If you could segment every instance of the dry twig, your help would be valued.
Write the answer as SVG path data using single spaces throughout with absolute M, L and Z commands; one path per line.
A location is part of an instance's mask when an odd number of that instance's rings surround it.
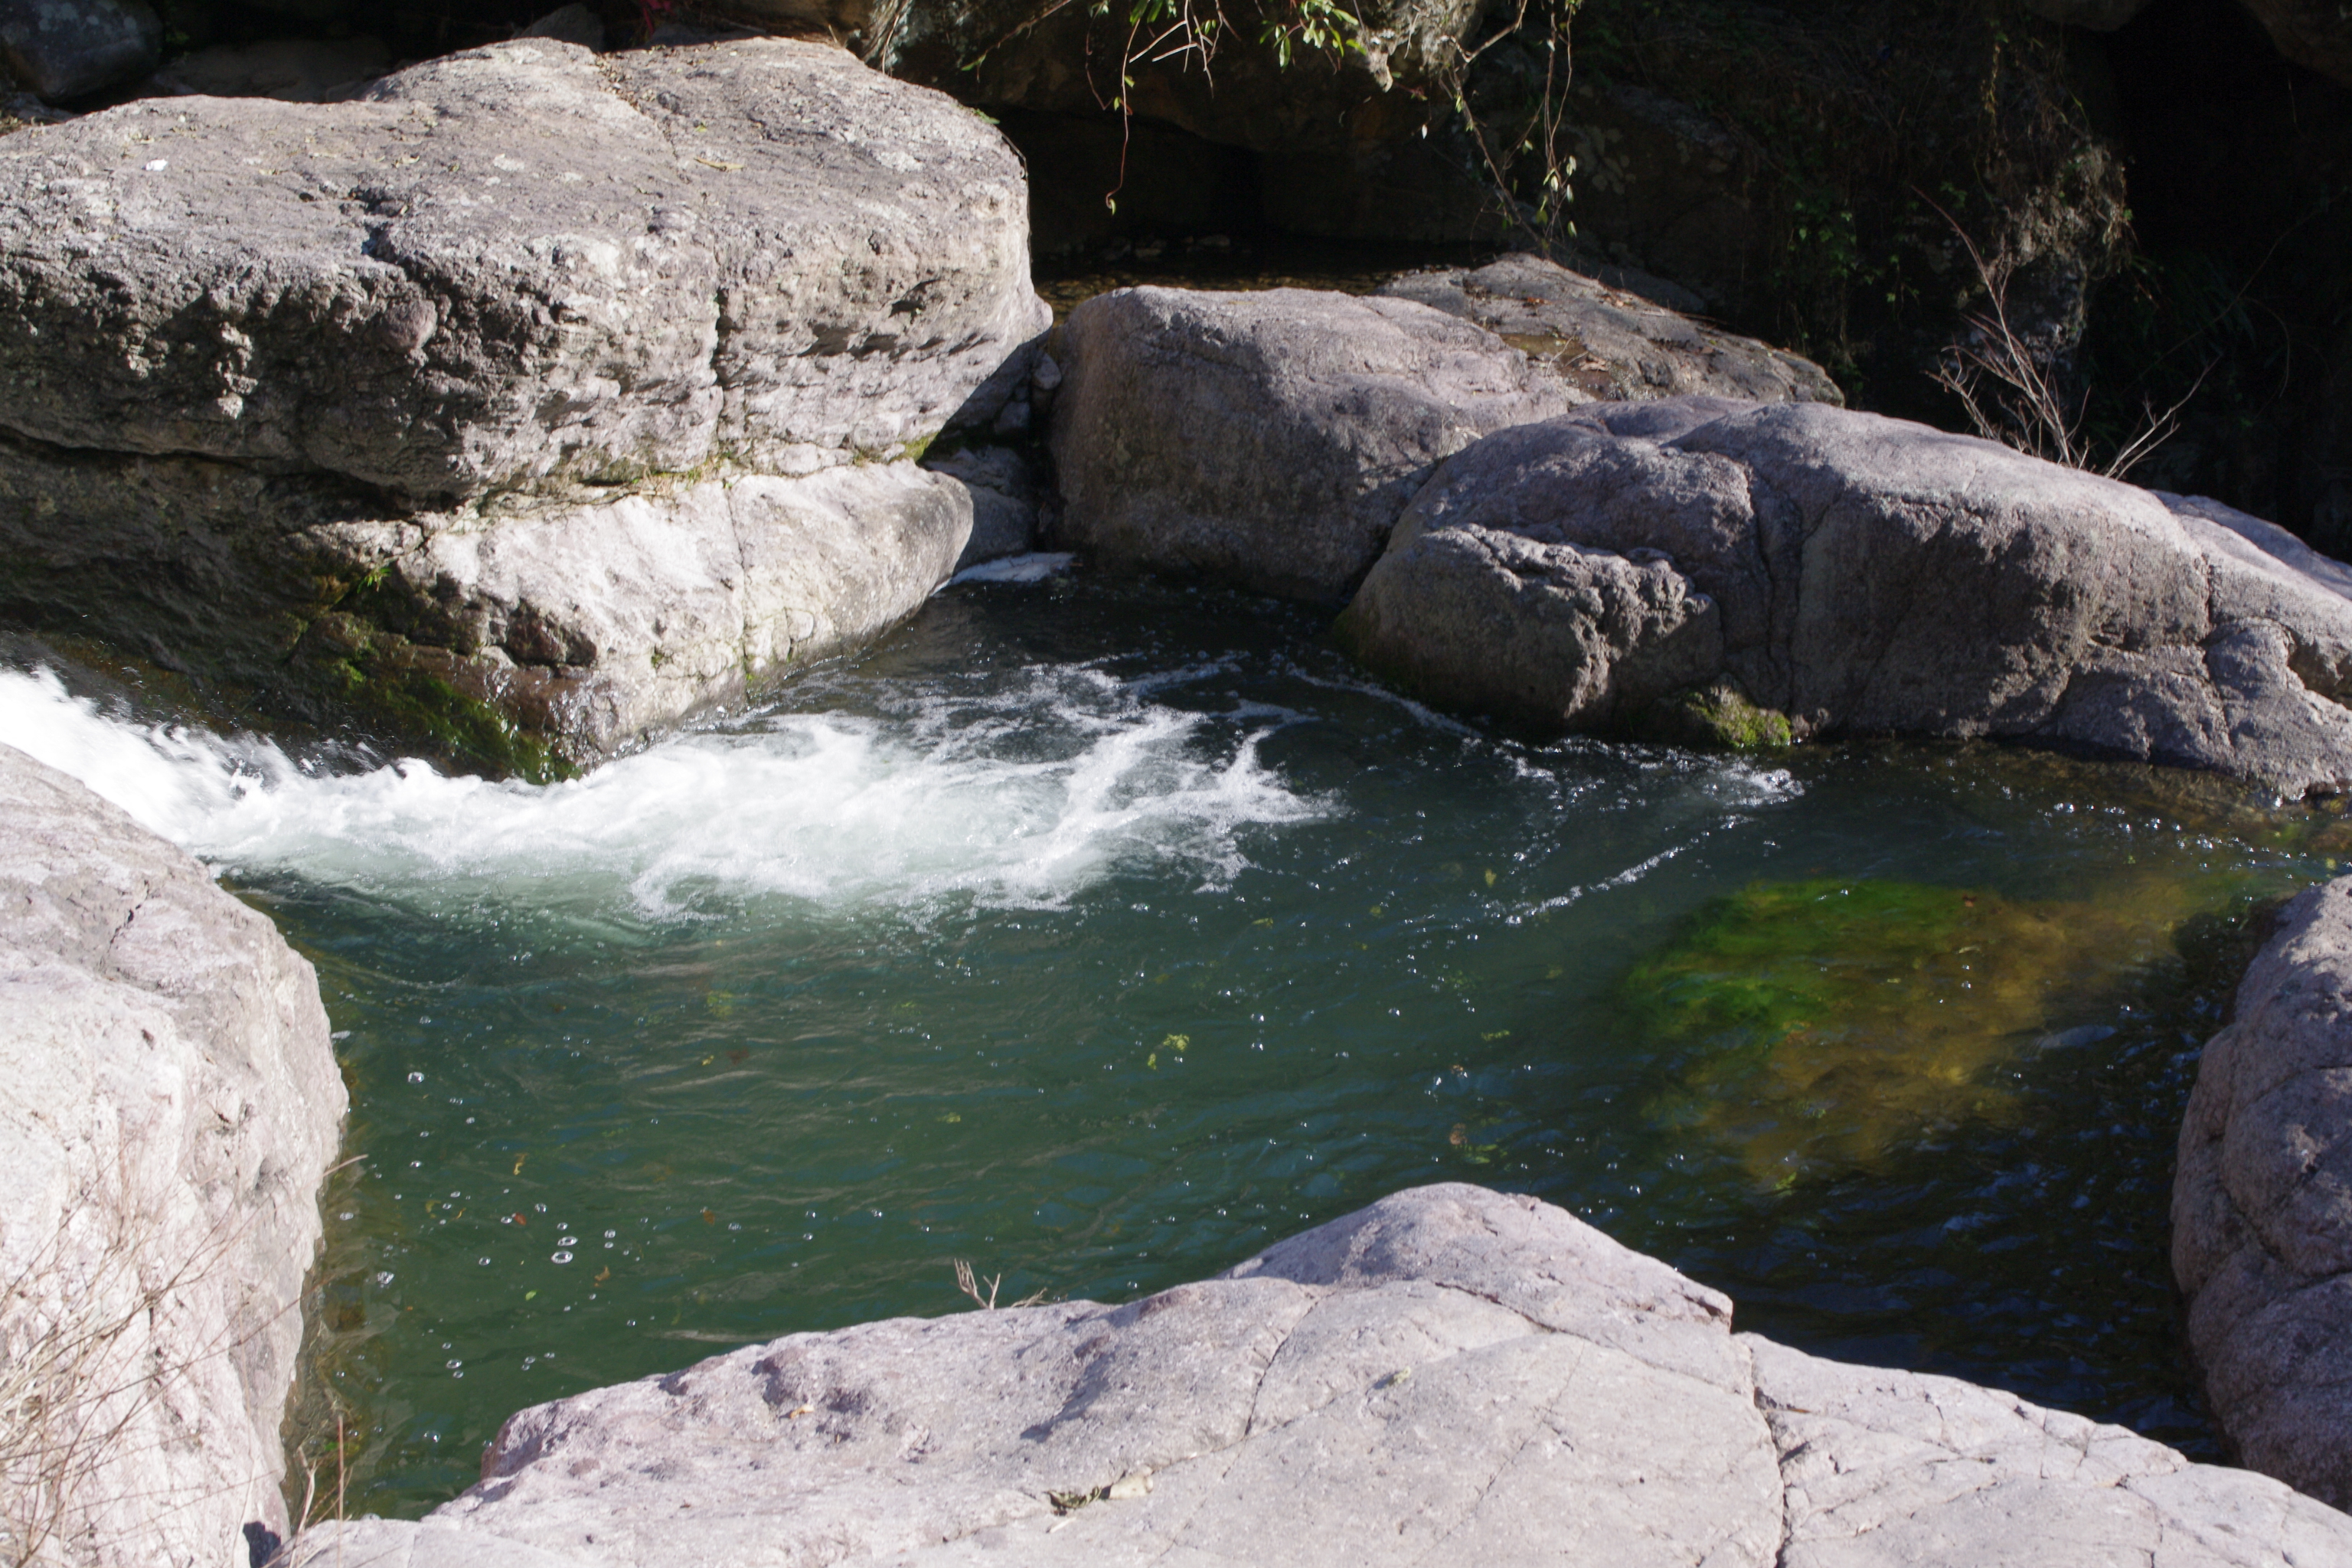
M 1930 374 L 1958 399 L 1978 435 L 2062 465 L 2121 479 L 2179 430 L 2181 412 L 2201 386 L 2211 367 L 2200 373 L 2182 397 L 2160 413 L 2145 402 L 2139 429 L 2102 463 L 2096 459 L 2083 429 L 2088 401 L 2087 388 L 2071 396 L 2063 389 L 2056 349 L 2017 330 L 2009 312 L 2008 288 L 2015 265 L 2006 255 L 1990 259 L 1949 213 L 1937 206 L 1966 250 L 1986 296 L 1986 309 L 1964 316 L 1969 339 L 1947 348 Z

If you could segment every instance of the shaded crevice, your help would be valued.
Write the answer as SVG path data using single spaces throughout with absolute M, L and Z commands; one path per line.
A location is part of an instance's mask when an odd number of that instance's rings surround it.
M 153 991 L 152 984 L 141 982 L 123 973 L 113 962 L 113 955 L 119 943 L 155 893 L 155 887 L 150 883 L 142 887 L 127 910 L 109 931 L 102 945 L 100 961 L 103 966 L 101 971 L 109 979 L 134 985 L 142 990 Z
M 1248 1413 L 1244 1421 L 1240 1441 L 1246 1441 L 1258 1433 L 1257 1412 L 1265 1382 L 1273 1367 L 1296 1337 L 1298 1328 L 1320 1308 L 1328 1296 L 1317 1296 L 1300 1315 L 1292 1321 L 1259 1369 L 1252 1388 Z
M 1773 535 L 1780 531 L 1780 517 L 1797 512 L 1796 507 L 1751 468 L 1742 465 L 1748 498 L 1752 545 L 1765 590 L 1764 641 L 1758 653 L 1780 689 L 1769 695 L 1758 694 L 1770 706 L 1792 710 L 1796 703 L 1795 626 L 1801 610 L 1803 546 L 1811 532 L 1801 529 L 1790 577 L 1784 582 L 1780 572 Z
M 1780 1541 L 1772 1560 L 1773 1568 L 1789 1568 L 1790 1556 L 1794 1547 L 1794 1512 L 1790 1500 L 1787 1462 L 1794 1455 L 1807 1451 L 1805 1445 L 1785 1449 L 1771 1423 L 1771 1414 L 1778 1405 L 1769 1399 L 1755 1373 L 1753 1352 L 1743 1346 L 1743 1359 L 1747 1362 L 1749 1399 L 1764 1426 L 1766 1438 L 1771 1447 L 1775 1474 L 1779 1481 Z
M 387 514 L 410 515 L 423 508 L 389 488 L 335 470 L 305 464 L 276 463 L 180 447 L 152 451 L 80 447 L 54 441 L 0 423 L 0 444 L 16 444 L 29 449 L 36 456 L 60 464 L 123 467 L 142 463 L 199 463 L 233 470 L 265 483 L 291 484 L 315 487 L 336 521 L 374 520 Z

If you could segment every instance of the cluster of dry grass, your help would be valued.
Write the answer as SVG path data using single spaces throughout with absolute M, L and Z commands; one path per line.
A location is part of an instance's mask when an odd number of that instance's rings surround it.
M 244 1323 L 204 1303 L 205 1289 L 227 1264 L 243 1226 L 236 1211 L 212 1226 L 178 1260 L 162 1261 L 157 1243 L 166 1233 L 167 1204 L 128 1180 L 89 1193 L 16 1266 L 0 1295 L 0 1568 L 132 1563 L 171 1515 L 210 1500 L 172 1478 L 180 1469 L 165 1453 L 204 1411 L 199 1370 L 236 1352 L 268 1324 Z

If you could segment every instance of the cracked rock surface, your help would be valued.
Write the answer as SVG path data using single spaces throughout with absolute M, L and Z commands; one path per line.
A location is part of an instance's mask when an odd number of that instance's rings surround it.
M 1163 1564 L 1177 1568 L 1562 1563 L 1793 1568 L 1871 1564 L 2139 1563 L 2172 1568 L 2334 1563 L 2352 1558 L 2352 1520 L 2263 1477 L 2200 1466 L 2145 1439 L 1952 1380 L 1843 1366 L 1731 1331 L 1729 1300 L 1537 1200 L 1444 1184 L 1411 1190 L 1274 1247 L 1223 1275 L 1119 1307 L 1074 1302 L 797 1335 L 517 1414 L 485 1457 L 482 1482 L 420 1524 L 373 1521 L 314 1528 L 293 1547 L 302 1568 L 731 1564 Z
M 1694 397 L 1592 404 L 1567 416 L 1492 434 L 1447 459 L 1414 495 L 1342 624 L 1359 655 L 1431 698 L 1559 729 L 1622 724 L 1702 673 L 1731 678 L 1751 700 L 1816 731 L 2022 739 L 2105 755 L 2196 766 L 2260 781 L 2292 797 L 2352 787 L 2352 610 L 2343 569 L 2257 520 L 2048 464 L 1991 443 L 1815 403 L 1768 405 Z
M 2340 1507 L 2352 1506 L 2352 879 L 2306 890 L 2284 909 L 2276 931 L 2241 983 L 2233 1019 L 2207 1043 L 2182 1127 L 2173 1201 L 2174 1273 L 2188 1301 L 2187 1322 L 2210 1409 L 2244 1463 Z
M 985 429 L 1025 380 L 1049 312 L 1029 285 L 1024 174 L 997 131 L 942 95 L 883 78 L 832 47 L 766 38 L 611 55 L 529 37 L 429 62 L 331 104 L 196 97 L 143 100 L 5 141 L 0 163 L 0 602 L 32 625 L 61 625 L 246 689 L 263 709 L 324 724 L 362 712 L 394 743 L 494 769 L 541 773 L 587 765 L 713 704 L 734 702 L 793 663 L 854 645 L 916 607 L 968 552 L 979 502 L 985 539 L 1027 547 L 1019 500 L 918 469 L 912 460 L 951 423 Z
M 314 974 L 264 917 L 223 891 L 192 858 L 67 776 L 0 745 L 0 1164 L 9 1177 L 0 1194 L 0 1324 L 7 1334 L 14 1442 L 43 1441 L 75 1496 L 57 1523 L 56 1561 L 205 1568 L 244 1559 L 240 1526 L 255 1519 L 284 1531 L 281 1426 L 300 1336 L 299 1289 L 321 1233 L 316 1193 L 336 1149 L 346 1100 Z M 11 1535 L 43 1510 L 21 1458 L 8 1474 Z M 37 1426 L 40 1402 L 59 1412 L 52 1426 Z

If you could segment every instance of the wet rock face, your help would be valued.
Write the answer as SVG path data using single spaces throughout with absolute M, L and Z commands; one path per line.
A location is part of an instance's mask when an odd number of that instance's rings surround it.
M 1118 564 L 1212 574 L 1262 592 L 1315 602 L 1340 603 L 1377 556 L 1390 527 L 1434 463 L 1488 431 L 1563 412 L 1580 399 L 1485 330 L 1415 302 L 1293 289 L 1223 294 L 1144 287 L 1101 295 L 1074 310 L 1063 333 L 1066 378 L 1055 395 L 1051 437 L 1061 480 L 1063 540 Z
M 2006 737 L 2220 771 L 2268 783 L 2289 795 L 2352 788 L 2352 713 L 2342 705 L 2352 662 L 2352 612 L 2336 569 L 2257 521 L 2215 522 L 2210 503 L 2179 503 L 1970 438 L 1815 404 L 1755 406 L 1703 398 L 1610 405 L 1490 437 L 1446 462 L 1414 499 L 1341 627 L 1360 655 L 1433 697 L 1570 729 L 1623 722 L 1719 639 L 1720 668 L 1752 699 L 1819 731 Z M 1594 574 L 1622 563 L 1664 574 L 1691 614 L 1633 622 L 1585 603 Z M 1504 649 L 1552 620 L 1594 630 L 1562 642 L 1549 670 L 1523 660 L 1498 688 Z
M 1379 290 L 1382 297 L 1413 300 L 1486 327 L 1560 377 L 1582 401 L 1642 401 L 1702 394 L 1766 402 L 1844 402 L 1843 395 L 1820 365 L 1753 339 L 1723 331 L 1662 305 L 1534 256 L 1512 255 L 1475 269 L 1432 270 L 1402 276 Z
M 312 970 L 258 914 L 221 889 L 196 862 L 69 778 L 0 745 L 0 1154 L 10 1177 L 0 1197 L 0 1317 L 11 1354 L 10 1460 L 0 1491 L 12 1551 L 36 1549 L 27 1527 L 55 1531 L 39 1560 L 78 1563 L 224 1564 L 246 1560 L 241 1527 L 253 1521 L 284 1531 L 282 1421 L 300 1338 L 299 1293 L 321 1232 L 316 1193 L 336 1150 L 346 1100 Z
M 488 513 L 387 510 L 369 498 L 198 458 L 127 458 L 104 464 L 43 447 L 0 442 L 0 595 L 26 619 L 61 621 L 167 664 L 189 664 L 318 724 L 356 712 L 405 749 L 481 769 L 544 778 L 587 767 L 710 706 L 737 704 L 814 658 L 856 647 L 914 610 L 962 563 L 1025 549 L 1035 503 L 1021 479 L 972 461 L 961 478 L 904 462 L 835 467 L 796 478 L 752 475 L 648 485 L 613 495 L 510 499 Z
M 486 1456 L 481 1483 L 421 1523 L 320 1527 L 295 1543 L 302 1568 L 403 1568 L 411 1563 L 645 1564 L 1197 1564 L 1203 1568 L 1430 1563 L 1782 1565 L 2170 1562 L 2214 1565 L 2327 1560 L 2352 1551 L 2352 1520 L 2263 1478 L 2196 1465 L 2145 1439 L 1957 1381 L 1823 1362 L 1731 1330 L 1729 1301 L 1537 1200 L 1448 1184 L 1413 1189 L 1271 1248 L 1223 1275 L 1118 1308 L 1086 1302 L 879 1323 L 750 1346 L 688 1369 L 520 1412 Z
M 356 101 L 146 100 L 0 145 L 0 601 L 35 625 L 60 620 L 247 688 L 267 707 L 319 721 L 358 710 L 399 744 L 477 766 L 541 774 L 580 766 L 882 629 L 942 582 L 971 540 L 974 492 L 911 462 L 950 423 L 986 430 L 1024 385 L 1048 310 L 1030 288 L 1020 162 L 992 127 L 941 95 L 882 78 L 831 47 L 762 39 L 602 57 L 570 43 L 520 39 L 385 77 Z
M 2352 880 L 2340 879 L 2302 894 L 2283 911 L 2276 933 L 2250 968 L 2238 994 L 2234 1018 L 2207 1044 L 2181 1131 L 2173 1203 L 2174 1272 L 2187 1300 L 2190 1342 L 2216 1420 L 2243 1463 L 2339 1507 L 2352 1503 Z

